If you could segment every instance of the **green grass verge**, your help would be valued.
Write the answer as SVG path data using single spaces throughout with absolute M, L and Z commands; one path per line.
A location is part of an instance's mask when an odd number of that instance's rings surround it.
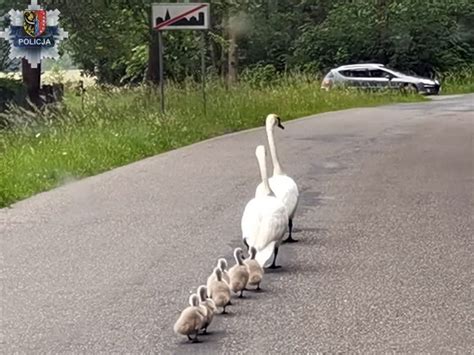
M 48 190 L 71 180 L 93 175 L 137 160 L 212 137 L 261 125 L 264 118 L 269 112 L 276 112 L 285 120 L 322 112 L 358 107 L 365 107 L 400 102 L 423 100 L 420 96 L 380 93 L 373 94 L 343 91 L 325 93 L 319 89 L 319 83 L 299 80 L 288 80 L 270 87 L 253 88 L 249 85 L 241 84 L 227 91 L 218 83 L 211 83 L 207 91 L 208 105 L 207 115 L 203 114 L 201 93 L 198 86 L 168 87 L 166 93 L 167 115 L 161 115 L 158 91 L 144 87 L 130 89 L 89 89 L 85 98 L 84 109 L 81 108 L 81 99 L 69 91 L 66 95 L 64 105 L 55 111 L 29 113 L 20 109 L 13 109 L 5 118 L 14 125 L 6 130 L 0 130 L 0 208 L 39 192 Z
M 474 93 L 474 66 L 467 66 L 458 70 L 447 73 L 443 75 L 441 79 L 442 89 L 442 94 L 453 94 Z

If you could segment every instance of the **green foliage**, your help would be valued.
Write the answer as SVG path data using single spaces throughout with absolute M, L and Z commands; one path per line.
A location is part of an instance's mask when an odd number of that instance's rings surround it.
M 9 44 L 5 41 L 1 40 L 0 43 L 0 72 L 4 72 L 11 71 L 15 66 L 15 62 L 9 58 L 9 53 L 10 49 Z
M 306 25 L 297 41 L 297 55 L 300 61 L 315 61 L 322 70 L 342 64 L 369 61 L 380 62 L 402 70 L 408 70 L 427 76 L 437 71 L 445 71 L 474 61 L 474 51 L 472 45 L 472 31 L 466 32 L 465 22 L 474 15 L 474 3 L 465 0 L 457 1 L 434 0 L 429 2 L 418 0 L 408 0 L 404 1 L 386 0 L 387 1 L 369 2 L 358 1 L 347 3 L 341 2 L 330 10 L 326 19 L 319 26 Z
M 106 1 L 88 2 L 86 7 L 82 2 L 71 2 L 67 1 L 56 4 L 61 13 L 61 17 L 64 26 L 69 32 L 69 38 L 65 43 L 65 47 L 72 55 L 75 62 L 80 64 L 87 73 L 97 74 L 99 81 L 117 85 L 126 74 L 132 79 L 137 71 L 136 62 L 141 58 L 137 53 L 140 44 L 148 44 L 148 27 L 147 2 L 141 1 L 132 1 L 128 2 L 120 1 Z M 126 71 L 130 62 L 132 68 Z
M 56 68 L 63 70 L 67 70 L 76 68 L 76 67 L 71 57 L 70 53 L 66 52 L 64 52 L 59 59 L 51 59 L 47 58 L 42 61 L 41 66 L 41 70 L 44 71 L 52 70 Z
M 212 27 L 209 32 L 207 57 L 208 71 L 216 73 L 226 73 L 229 32 L 237 33 L 240 69 L 245 77 L 254 66 L 272 65 L 278 72 L 304 68 L 321 71 L 340 64 L 368 61 L 385 63 L 404 71 L 412 71 L 423 76 L 445 71 L 474 62 L 474 30 L 472 26 L 474 18 L 474 2 L 467 0 L 432 0 L 428 2 L 420 0 L 336 1 L 323 0 L 253 1 L 217 0 L 212 2 Z M 74 2 L 65 2 L 59 6 L 71 36 L 67 45 L 72 52 L 75 60 L 85 69 L 98 75 L 99 81 L 113 84 L 142 81 L 148 65 L 148 50 L 151 39 L 149 20 L 151 1 L 92 2 L 87 6 Z M 165 73 L 170 80 L 180 81 L 190 77 L 196 77 L 200 64 L 200 31 L 164 31 L 165 53 Z
M 466 66 L 460 67 L 452 71 L 443 73 L 441 78 L 443 94 L 473 93 L 474 91 L 474 65 Z
M 253 87 L 262 87 L 271 85 L 275 83 L 279 79 L 280 75 L 274 65 L 268 64 L 255 64 L 257 65 L 250 66 L 244 69 L 241 78 L 241 80 L 247 83 Z
M 319 82 L 309 81 L 304 77 L 294 76 L 275 81 L 273 85 L 257 90 L 244 83 L 227 89 L 218 82 L 209 82 L 207 116 L 202 112 L 202 95 L 198 84 L 191 83 L 183 87 L 173 85 L 168 88 L 166 102 L 168 109 L 165 116 L 160 113 L 158 92 L 154 88 L 143 86 L 128 89 L 106 88 L 90 88 L 85 97 L 85 108 L 81 109 L 81 98 L 70 92 L 66 95 L 65 106 L 59 106 L 40 111 L 30 112 L 20 108 L 13 108 L 2 116 L 9 121 L 11 129 L 0 131 L 0 207 L 71 180 L 95 174 L 152 155 L 215 136 L 261 125 L 263 117 L 271 111 L 276 111 L 286 120 L 314 113 L 359 106 L 370 106 L 393 102 L 420 100 L 419 96 L 409 96 L 380 94 L 372 95 L 352 91 L 324 92 L 319 89 Z
M 402 71 L 411 71 L 420 75 L 432 75 L 450 71 L 474 63 L 474 2 L 470 0 L 379 0 L 375 1 L 307 0 L 272 1 L 268 0 L 217 0 L 211 2 L 211 29 L 207 32 L 206 60 L 208 73 L 225 76 L 227 69 L 230 33 L 237 37 L 239 69 L 246 79 L 254 67 L 270 65 L 280 72 L 299 70 L 319 72 L 341 64 L 361 62 L 382 62 Z M 97 74 L 100 83 L 117 84 L 137 83 L 142 81 L 147 72 L 149 51 L 153 36 L 150 28 L 151 0 L 88 1 L 86 5 L 81 1 L 42 1 L 48 9 L 57 8 L 61 11 L 61 22 L 71 36 L 64 44 L 64 50 L 71 53 L 74 62 L 87 72 Z M 181 81 L 191 78 L 199 79 L 201 31 L 164 31 L 165 76 L 170 80 Z M 8 59 L 6 42 L 0 43 L 0 71 L 13 66 Z M 25 6 L 24 1 L 4 0 L 1 5 L 7 12 L 11 7 L 20 8 Z
M 21 81 L 13 79 L 7 78 L 0 78 L 0 112 L 6 109 L 8 104 L 18 103 L 18 104 L 23 102 L 23 98 L 26 92 Z M 6 125 L 6 123 L 0 117 L 0 129 Z
M 135 82 L 139 81 L 143 79 L 146 67 L 146 64 L 148 60 L 148 49 L 147 45 L 143 44 L 132 48 L 132 54 L 129 60 L 125 69 L 125 75 L 121 78 L 121 82 Z

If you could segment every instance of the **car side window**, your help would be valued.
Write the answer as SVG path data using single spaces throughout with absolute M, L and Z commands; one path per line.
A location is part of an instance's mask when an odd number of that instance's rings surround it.
M 370 77 L 377 78 L 383 78 L 387 76 L 389 74 L 383 71 L 378 69 L 373 69 L 375 70 L 370 70 Z
M 369 76 L 368 74 L 368 70 L 364 69 L 360 70 L 352 70 L 352 75 L 350 76 L 360 78 L 365 78 Z

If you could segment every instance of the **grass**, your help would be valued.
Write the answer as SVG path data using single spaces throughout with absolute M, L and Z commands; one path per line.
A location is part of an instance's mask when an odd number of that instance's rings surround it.
M 447 73 L 443 75 L 441 79 L 442 89 L 442 94 L 451 94 L 474 93 L 474 66 L 468 66 L 458 70 Z
M 153 155 L 216 136 L 261 125 L 265 116 L 271 112 L 276 112 L 285 120 L 322 112 L 357 107 L 364 107 L 399 102 L 423 100 L 418 96 L 382 93 L 363 93 L 351 91 L 324 92 L 319 89 L 319 82 L 309 81 L 302 78 L 288 78 L 271 86 L 256 88 L 244 83 L 227 90 L 217 82 L 211 83 L 208 88 L 207 115 L 204 116 L 201 93 L 198 85 L 192 84 L 181 86 L 172 85 L 166 89 L 166 115 L 160 114 L 159 94 L 156 90 L 146 87 L 123 89 L 109 89 L 89 88 L 84 98 L 84 109 L 81 104 L 81 98 L 68 91 L 63 104 L 57 108 L 31 112 L 18 108 L 13 109 L 2 118 L 10 123 L 9 129 L 0 130 L 0 208 L 39 192 L 48 190 L 69 181 L 92 175 Z

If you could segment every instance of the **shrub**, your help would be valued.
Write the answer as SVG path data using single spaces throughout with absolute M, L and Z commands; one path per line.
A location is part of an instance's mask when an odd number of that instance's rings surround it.
M 9 104 L 24 104 L 26 96 L 26 91 L 21 81 L 16 79 L 8 78 L 0 78 L 0 112 L 5 110 Z M 0 129 L 6 124 L 0 119 Z
M 262 65 L 264 64 L 258 64 L 251 66 L 244 69 L 241 75 L 241 79 L 248 84 L 253 87 L 260 88 L 273 84 L 278 80 L 280 76 L 276 69 L 274 65 L 270 64 Z

